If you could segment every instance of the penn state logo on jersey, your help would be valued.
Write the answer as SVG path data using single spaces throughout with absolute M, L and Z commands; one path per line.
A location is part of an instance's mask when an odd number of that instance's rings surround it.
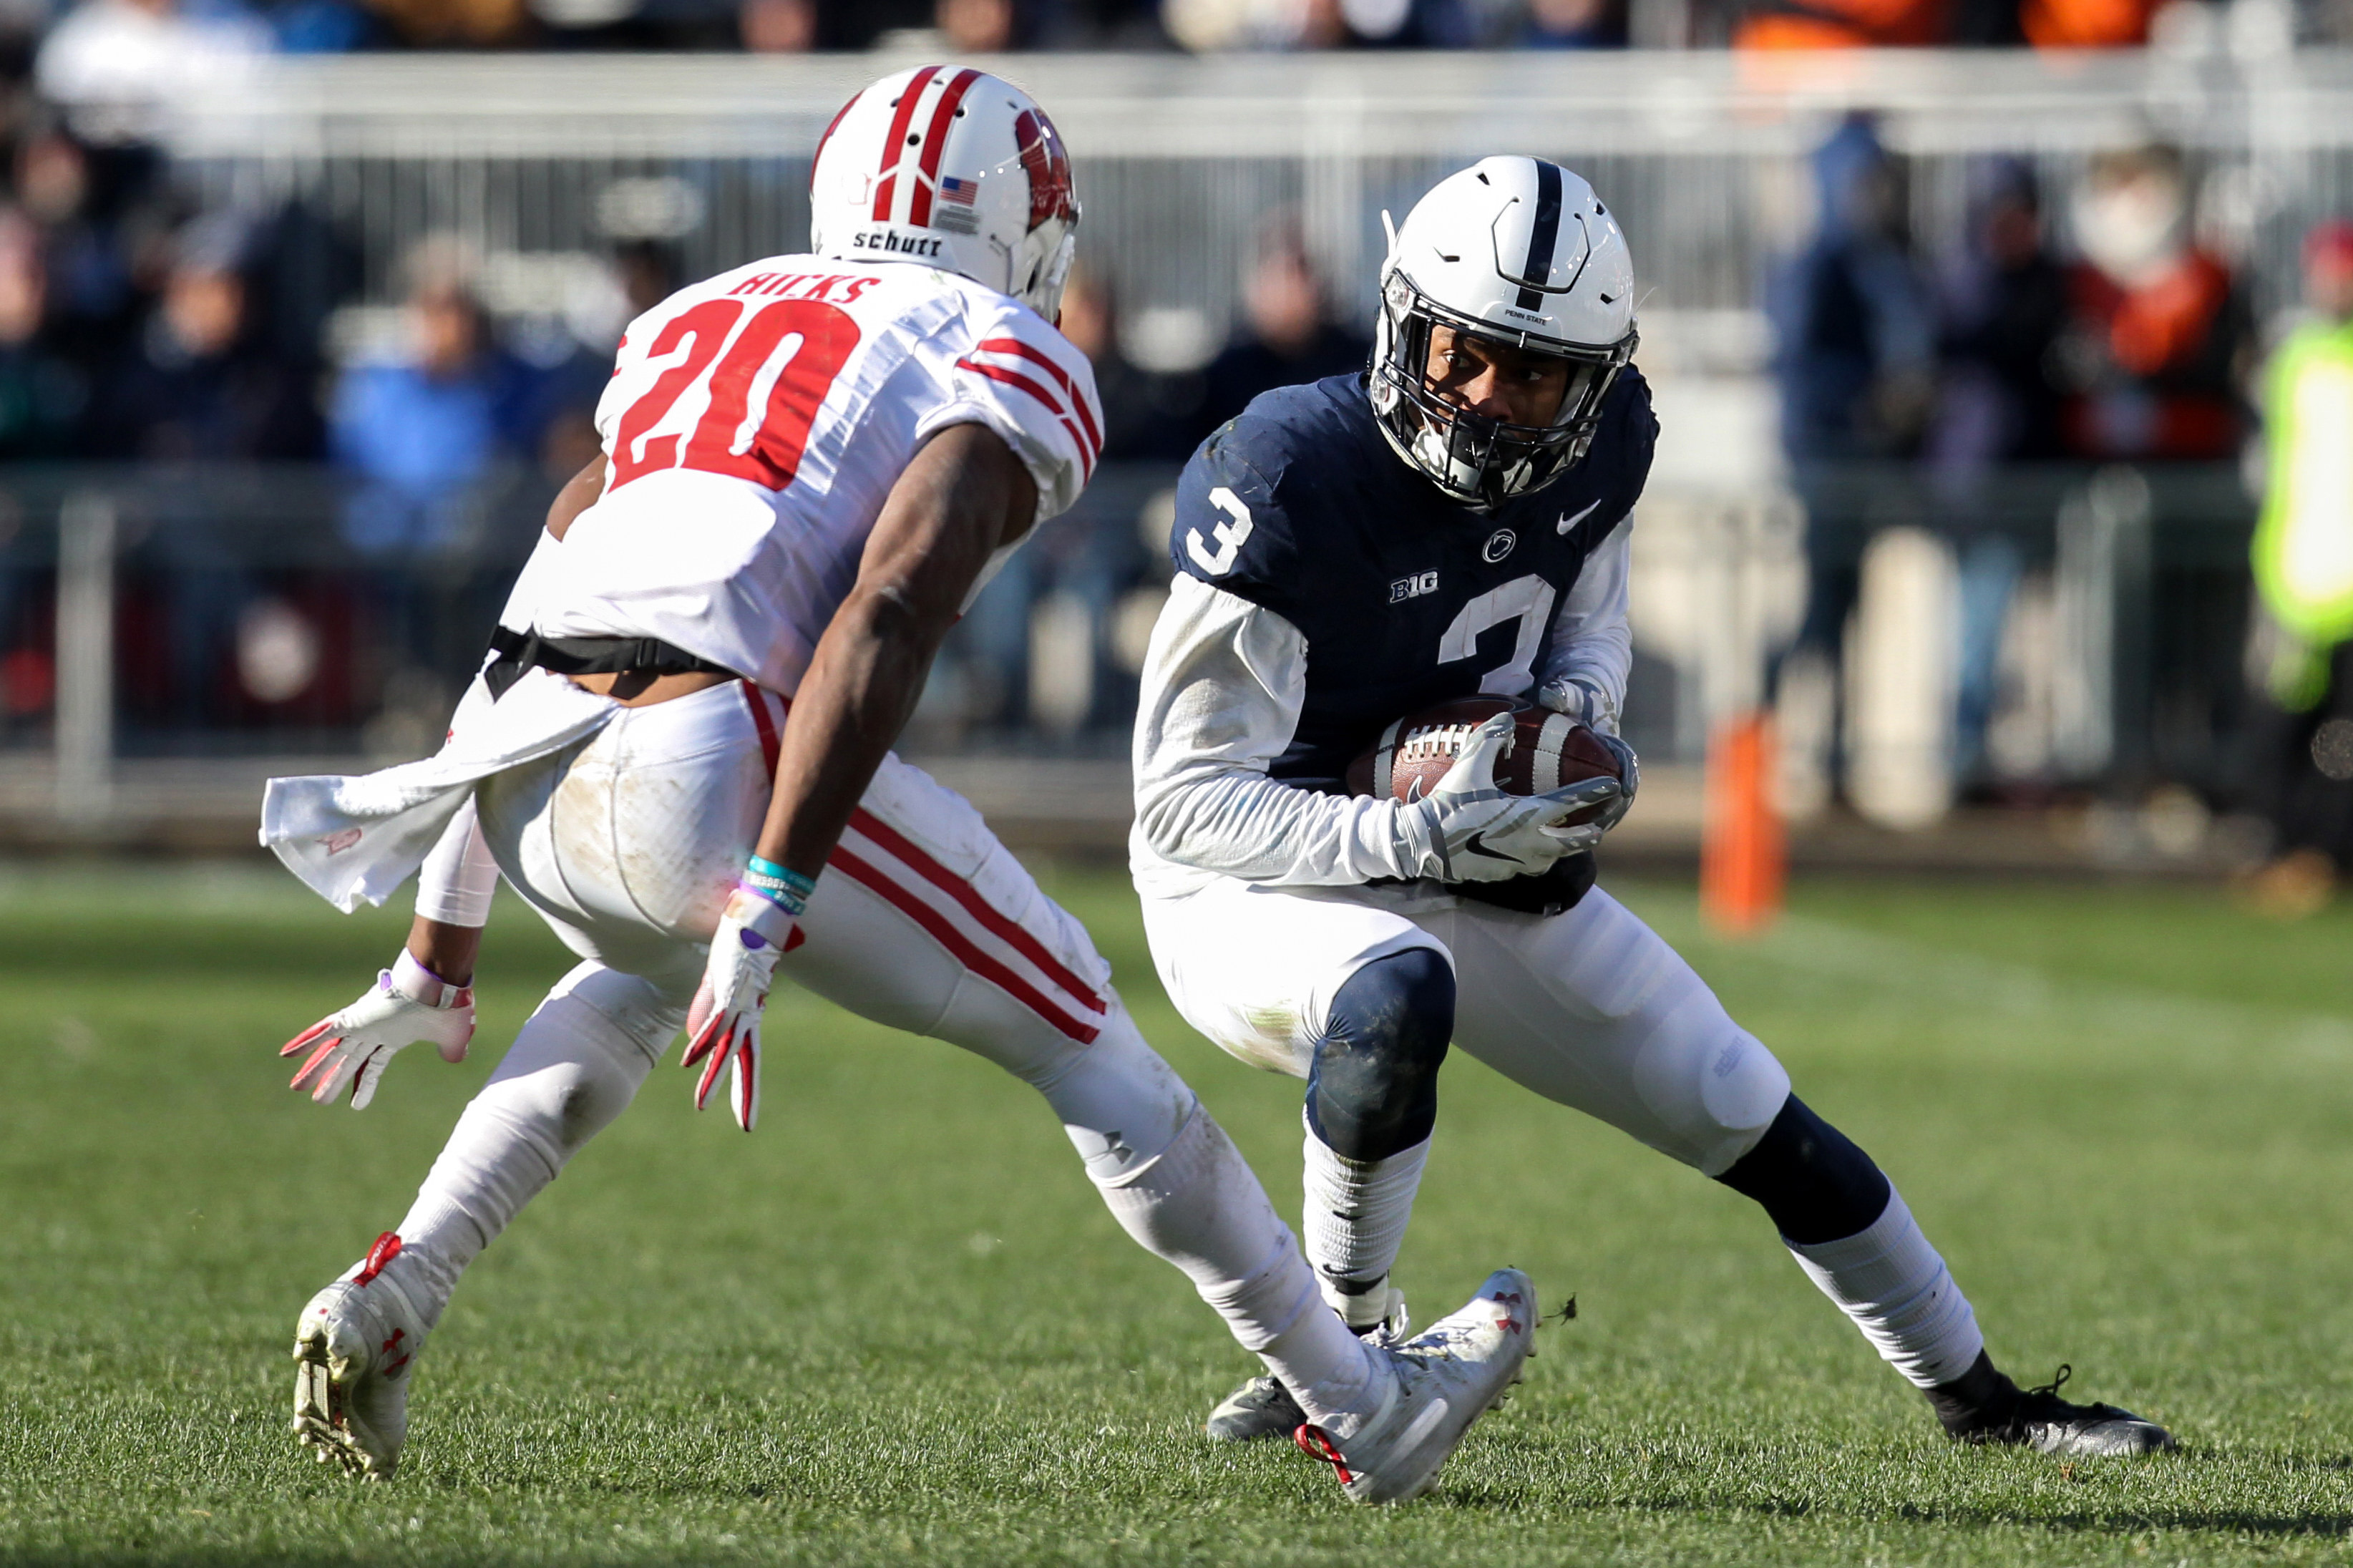
M 1610 390 L 1588 458 L 1543 491 L 1481 510 L 1449 498 L 1393 450 L 1380 432 L 1361 375 L 1342 376 L 1266 394 L 1202 446 L 1181 479 L 1168 547 L 1173 568 L 1282 616 L 1302 633 L 1307 645 L 1307 690 L 1292 745 L 1271 768 L 1272 776 L 1307 787 L 1339 789 L 1346 763 L 1397 715 L 1459 696 L 1527 694 L 1556 614 L 1592 552 L 1631 509 L 1648 472 L 1656 428 L 1642 378 L 1630 367 Z

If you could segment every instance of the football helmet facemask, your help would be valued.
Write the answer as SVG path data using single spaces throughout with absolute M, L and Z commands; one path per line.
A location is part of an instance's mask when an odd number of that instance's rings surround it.
M 1482 510 L 1540 489 L 1579 462 L 1591 444 L 1607 392 L 1636 347 L 1630 254 L 1617 226 L 1583 178 L 1551 163 L 1525 156 L 1495 156 L 1445 179 L 1416 204 L 1401 228 L 1388 225 L 1389 250 L 1382 276 L 1369 393 L 1378 423 L 1393 448 L 1453 500 Z M 1432 330 L 1440 324 L 1493 344 L 1567 361 L 1569 372 L 1562 402 L 1550 425 L 1520 425 L 1480 415 L 1448 399 L 1429 384 Z
M 820 140 L 811 174 L 812 253 L 829 258 L 862 261 L 906 260 L 952 271 L 1019 300 L 1050 322 L 1057 318 L 1081 216 L 1066 151 L 1050 120 L 1029 94 L 999 78 L 970 68 L 925 66 L 889 75 L 860 92 L 839 112 Z

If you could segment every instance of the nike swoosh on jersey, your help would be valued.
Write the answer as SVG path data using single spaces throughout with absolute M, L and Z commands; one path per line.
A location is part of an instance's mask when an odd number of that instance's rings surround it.
M 1563 536 L 1601 505 L 1601 499 L 1598 498 L 1586 507 L 1573 515 L 1563 514 L 1556 525 L 1556 532 Z

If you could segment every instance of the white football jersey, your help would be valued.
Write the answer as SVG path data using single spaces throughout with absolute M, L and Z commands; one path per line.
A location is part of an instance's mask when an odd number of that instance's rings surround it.
M 866 540 L 890 491 L 923 440 L 953 424 L 979 423 L 1003 438 L 1036 480 L 1040 521 L 1070 507 L 1087 482 L 1101 447 L 1102 418 L 1088 360 L 1025 304 L 963 278 L 907 262 L 857 263 L 796 256 L 762 260 L 683 289 L 629 325 L 596 417 L 607 460 L 603 497 L 576 519 L 561 544 L 541 548 L 504 619 L 551 637 L 658 637 L 789 696 L 856 575 Z

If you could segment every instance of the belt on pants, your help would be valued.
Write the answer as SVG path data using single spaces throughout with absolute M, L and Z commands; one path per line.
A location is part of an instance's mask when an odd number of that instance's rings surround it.
M 565 675 L 641 673 L 657 676 L 706 671 L 741 678 L 739 673 L 658 638 L 552 638 L 500 626 L 490 639 L 491 658 L 482 674 L 494 700 L 501 698 L 529 668 L 544 668 Z

